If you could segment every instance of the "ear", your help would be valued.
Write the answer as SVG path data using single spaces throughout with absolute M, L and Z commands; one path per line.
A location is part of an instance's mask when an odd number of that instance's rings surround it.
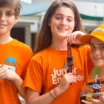
M 15 25 L 17 23 L 20 16 L 20 15 L 16 16 L 15 17 L 15 22 L 14 20 L 15 24 L 14 22 Z

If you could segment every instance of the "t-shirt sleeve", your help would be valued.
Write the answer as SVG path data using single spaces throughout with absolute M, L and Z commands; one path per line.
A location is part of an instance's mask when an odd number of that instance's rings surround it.
M 23 70 L 21 76 L 22 79 L 26 78 L 25 77 L 28 65 L 33 55 L 32 49 L 30 47 L 26 46 L 25 48 L 24 46 L 24 51 L 22 59 L 22 65 L 23 69 L 21 70 Z
M 41 92 L 42 86 L 42 69 L 40 63 L 35 60 L 31 60 L 28 67 L 26 75 L 23 86 L 24 88 L 28 88 L 27 87 L 35 91 L 40 92 Z

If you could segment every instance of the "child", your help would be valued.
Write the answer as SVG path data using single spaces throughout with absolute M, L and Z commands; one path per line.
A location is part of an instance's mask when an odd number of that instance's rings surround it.
M 23 89 L 22 88 L 23 80 L 26 72 L 26 68 L 28 64 L 30 59 L 32 56 L 32 51 L 28 46 L 23 43 L 22 43 L 17 40 L 12 38 L 10 35 L 11 30 L 13 26 L 17 23 L 19 16 L 21 7 L 21 3 L 20 0 L 0 0 L 0 54 L 1 52 L 0 59 L 0 104 L 20 104 L 20 99 L 19 101 L 18 93 L 23 97 L 25 98 L 25 93 Z
M 51 5 L 47 11 L 44 17 L 42 25 L 38 34 L 37 35 L 37 40 L 35 48 L 35 54 L 33 58 L 32 58 L 28 67 L 28 69 L 24 83 L 24 86 L 27 90 L 27 104 L 51 104 L 49 103 L 56 104 L 69 104 L 67 103 L 74 104 L 78 104 L 80 100 L 80 89 L 83 84 L 84 80 L 88 79 L 87 78 L 87 69 L 91 70 L 92 64 L 88 55 L 89 51 L 89 48 L 81 46 L 77 46 L 73 45 L 71 48 L 72 56 L 73 56 L 74 64 L 72 67 L 73 74 L 72 72 L 68 73 L 65 74 L 64 68 L 65 68 L 67 56 L 68 55 L 67 48 L 67 38 L 69 35 L 69 40 L 71 39 L 70 36 L 71 36 L 73 32 L 78 31 L 83 31 L 81 22 L 80 15 L 75 5 L 69 0 L 55 0 Z
M 94 82 L 93 83 L 92 87 L 89 88 L 95 91 L 92 92 L 94 93 L 102 91 L 104 92 L 104 84 L 103 86 L 104 82 L 102 85 L 102 81 L 104 81 L 104 24 L 103 24 L 101 25 L 94 30 L 91 34 L 82 36 L 81 39 L 81 43 L 85 44 L 89 44 L 91 48 L 91 53 L 90 51 L 91 57 L 91 58 L 96 68 L 95 67 L 92 71 L 90 81 L 89 79 L 88 83 Z M 102 95 L 100 99 L 98 96 L 98 99 L 94 99 L 90 99 L 90 102 L 86 101 L 83 100 L 82 102 L 86 104 L 93 104 L 91 103 L 96 104 L 104 104 L 104 98 Z M 93 98 L 97 97 L 95 96 L 93 96 Z M 93 78 L 95 79 L 91 79 Z

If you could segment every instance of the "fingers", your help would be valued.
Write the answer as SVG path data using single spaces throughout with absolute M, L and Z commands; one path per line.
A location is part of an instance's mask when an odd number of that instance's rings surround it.
M 6 71 L 2 66 L 0 69 L 0 79 L 5 79 Z
M 85 104 L 104 104 L 104 102 L 100 101 L 102 100 L 96 99 L 91 99 L 90 102 L 83 100 L 81 101 Z M 104 99 L 103 98 L 103 100 L 104 100 Z
M 63 69 L 65 79 L 69 82 L 72 83 L 76 83 L 76 77 L 77 76 L 73 75 L 73 73 L 67 73 L 67 70 L 65 69 Z
M 66 74 L 67 74 L 67 70 L 65 69 L 63 69 L 63 73 Z
M 85 36 L 85 33 L 80 31 L 76 31 L 72 33 L 73 34 L 68 35 L 70 43 L 71 44 L 76 44 L 80 43 L 80 39 L 84 34 Z
M 83 100 L 80 102 L 83 102 L 85 104 L 94 104 L 92 102 L 88 102 L 88 101 Z
M 72 35 L 70 35 L 72 34 L 68 35 L 68 37 L 67 37 L 69 42 L 70 42 L 71 45 L 72 43 Z
M 68 73 L 64 75 L 64 76 L 67 82 L 68 80 L 69 84 L 76 83 L 76 77 L 77 76 L 73 75 L 73 73 Z
M 92 104 L 104 104 L 103 102 L 98 99 L 91 99 Z
M 104 104 L 104 95 L 103 95 L 101 96 L 100 96 L 99 100 Z

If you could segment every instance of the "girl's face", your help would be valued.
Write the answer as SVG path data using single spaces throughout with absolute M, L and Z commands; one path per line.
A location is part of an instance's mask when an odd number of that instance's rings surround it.
M 54 38 L 57 39 L 62 39 L 67 37 L 67 35 L 70 35 L 70 32 L 71 34 L 75 26 L 75 19 L 73 11 L 69 8 L 64 6 L 59 8 L 58 8 L 53 15 L 49 23 L 50 29 L 51 27 L 52 35 L 53 40 Z
M 99 68 L 104 66 L 104 42 L 101 41 L 95 38 L 91 38 L 90 42 L 91 50 L 91 56 L 92 60 L 95 65 L 95 66 L 99 67 Z

